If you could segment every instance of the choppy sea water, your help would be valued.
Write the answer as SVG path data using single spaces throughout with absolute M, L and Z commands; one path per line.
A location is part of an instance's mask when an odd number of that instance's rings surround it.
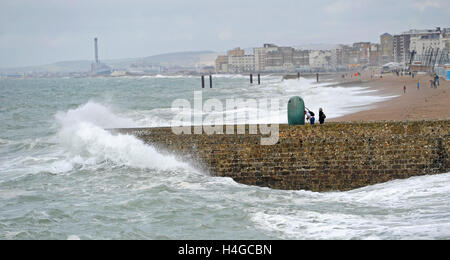
M 146 126 L 167 126 L 174 114 L 170 106 L 175 99 L 185 98 L 193 102 L 194 90 L 200 90 L 200 80 L 196 77 L 169 77 L 160 76 L 136 78 L 35 79 L 0 79 L 0 239 L 450 239 L 450 173 L 399 180 L 346 192 L 317 193 L 306 191 L 282 191 L 239 184 L 228 178 L 213 177 L 192 167 L 174 156 L 161 154 L 152 147 L 131 136 L 111 134 L 104 128 Z M 262 116 L 257 120 L 267 122 L 285 122 L 285 104 L 290 96 L 299 95 L 303 97 L 308 107 L 316 111 L 322 106 L 329 118 L 359 110 L 390 97 L 383 97 L 365 87 L 337 87 L 327 83 L 316 85 L 309 79 L 282 81 L 280 77 L 264 76 L 262 86 L 248 84 L 248 77 L 236 76 L 214 77 L 214 88 L 203 90 L 203 99 L 251 98 L 260 99 L 277 97 L 281 102 L 280 117 Z

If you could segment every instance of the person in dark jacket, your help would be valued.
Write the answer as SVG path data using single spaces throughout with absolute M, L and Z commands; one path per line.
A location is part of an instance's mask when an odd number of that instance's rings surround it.
M 320 124 L 324 124 L 326 117 L 326 115 L 324 113 L 322 108 L 320 108 L 319 111 L 319 120 Z

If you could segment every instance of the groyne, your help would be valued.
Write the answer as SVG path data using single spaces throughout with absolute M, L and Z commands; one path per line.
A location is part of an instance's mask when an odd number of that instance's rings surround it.
M 214 176 L 229 177 L 240 183 L 277 189 L 322 191 L 349 190 L 397 179 L 402 179 L 417 176 L 450 172 L 450 147 L 449 120 L 432 121 L 382 122 L 348 123 L 330 123 L 323 125 L 313 125 L 297 126 L 279 125 L 279 141 L 274 145 L 266 146 L 260 145 L 262 134 L 250 134 L 246 125 L 246 134 L 187 134 L 175 135 L 170 128 L 153 128 L 119 129 L 111 130 L 115 132 L 133 135 L 162 151 L 174 153 Z

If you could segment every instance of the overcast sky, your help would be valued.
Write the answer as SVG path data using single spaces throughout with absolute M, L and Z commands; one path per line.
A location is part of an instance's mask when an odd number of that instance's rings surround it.
M 245 47 L 259 46 L 267 42 L 286 46 L 323 43 L 350 43 L 358 41 L 366 41 L 379 42 L 379 35 L 385 32 L 394 34 L 414 28 L 450 27 L 450 0 L 258 0 L 62 0 L 0 0 L 0 67 L 12 67 L 45 64 L 59 61 L 74 60 L 93 60 L 93 37 L 99 37 L 100 59 L 109 59 L 147 56 L 169 52 L 205 50 L 222 51 L 238 46 Z

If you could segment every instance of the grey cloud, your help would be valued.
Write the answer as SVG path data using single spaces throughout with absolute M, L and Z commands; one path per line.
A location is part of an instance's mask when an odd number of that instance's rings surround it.
M 377 41 L 380 34 L 386 32 L 396 33 L 416 27 L 421 28 L 440 26 L 448 26 L 448 0 L 435 0 L 417 1 L 405 0 L 393 1 L 357 0 L 338 1 L 328 0 L 302 1 L 296 0 L 235 0 L 221 1 L 199 0 L 188 1 L 182 0 L 89 0 L 0 0 L 0 67 L 35 65 L 63 60 L 92 59 L 92 38 L 99 37 L 100 43 L 100 56 L 105 59 L 145 56 L 176 51 L 216 50 L 221 51 L 238 46 L 245 47 L 258 46 L 266 42 L 273 42 L 282 45 L 295 45 L 317 43 L 349 43 L 353 41 Z

